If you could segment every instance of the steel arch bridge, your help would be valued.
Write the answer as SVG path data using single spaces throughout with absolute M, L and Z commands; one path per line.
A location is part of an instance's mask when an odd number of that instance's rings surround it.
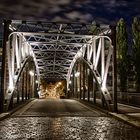
M 21 94 L 22 100 L 29 98 L 29 96 L 34 96 L 35 88 L 39 87 L 41 77 L 50 80 L 59 80 L 65 79 L 67 83 L 67 89 L 69 89 L 70 77 L 72 73 L 73 68 L 75 64 L 79 59 L 83 61 L 87 64 L 93 74 L 94 80 L 97 84 L 105 100 L 106 105 L 109 109 L 113 101 L 111 96 L 112 88 L 110 91 L 107 81 L 110 77 L 110 73 L 112 76 L 113 66 L 113 47 L 111 37 L 112 30 L 109 25 L 104 25 L 96 26 L 97 31 L 96 35 L 89 35 L 90 31 L 93 25 L 82 23 L 71 23 L 51 22 L 37 21 L 39 22 L 31 21 L 12 20 L 10 21 L 5 21 L 5 33 L 3 55 L 3 72 L 4 76 L 2 81 L 3 97 L 7 104 L 7 109 L 11 107 L 15 95 L 18 95 L 17 103 L 18 102 Z M 110 81 L 113 82 L 113 80 Z

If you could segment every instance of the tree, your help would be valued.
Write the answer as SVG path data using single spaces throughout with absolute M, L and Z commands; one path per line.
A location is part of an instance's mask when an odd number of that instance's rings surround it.
M 127 52 L 128 48 L 127 41 L 127 33 L 125 25 L 124 19 L 121 18 L 118 22 L 117 24 L 116 31 L 116 40 L 117 52 L 118 72 L 119 77 L 120 81 L 120 89 L 122 92 L 127 90 Z
M 93 35 L 97 35 L 98 31 L 97 25 L 95 21 L 94 20 L 90 26 L 89 33 L 87 34 Z
M 133 50 L 134 54 L 133 52 L 134 56 L 134 63 L 136 74 L 136 87 L 137 91 L 140 91 L 140 62 L 139 64 L 140 56 L 140 19 L 138 17 L 134 17 L 132 25 L 132 30 L 133 40 L 133 44 L 132 46 Z

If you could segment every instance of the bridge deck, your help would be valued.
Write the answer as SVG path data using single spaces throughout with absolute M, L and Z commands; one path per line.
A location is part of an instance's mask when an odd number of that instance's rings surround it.
M 135 138 L 140 139 L 140 135 L 139 130 L 135 128 L 120 121 L 116 120 L 97 110 L 89 107 L 79 102 L 74 100 L 62 99 L 42 99 L 38 100 L 34 100 L 26 106 L 11 116 L 11 117 L 0 122 L 0 139 L 38 139 L 43 140 L 41 139 L 54 140 L 83 140 L 81 139 L 88 140 L 101 140 L 106 139 L 110 140 L 127 139 L 129 140 Z

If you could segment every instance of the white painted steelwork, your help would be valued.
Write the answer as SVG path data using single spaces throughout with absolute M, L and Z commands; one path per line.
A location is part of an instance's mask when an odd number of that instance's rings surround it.
M 112 62 L 112 58 L 113 48 L 111 40 L 108 36 L 110 32 L 109 26 L 100 26 L 100 31 L 99 29 L 98 35 L 88 35 L 88 26 L 84 24 L 70 23 L 66 23 L 36 22 L 38 23 L 32 22 L 17 21 L 13 20 L 10 27 L 14 31 L 10 35 L 7 44 L 8 67 L 9 75 L 9 87 L 7 90 L 10 94 L 13 91 L 20 72 L 22 70 L 23 64 L 29 57 L 33 57 L 34 63 L 35 63 L 38 80 L 39 84 L 41 77 L 51 80 L 62 79 L 66 79 L 67 83 L 67 89 L 69 89 L 70 78 L 72 71 L 74 65 L 78 59 L 83 59 L 84 62 L 88 64 L 93 73 L 94 77 L 100 88 L 106 100 L 110 100 L 111 102 L 111 97 L 108 88 L 107 83 L 109 67 L 111 66 Z

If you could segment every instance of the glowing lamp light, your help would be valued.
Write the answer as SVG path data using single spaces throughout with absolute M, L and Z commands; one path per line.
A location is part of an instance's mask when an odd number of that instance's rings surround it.
M 14 75 L 14 79 L 17 80 L 18 76 L 16 75 Z
M 37 79 L 35 82 L 36 84 L 39 83 Z
M 59 82 L 58 85 L 61 85 L 63 83 Z
M 34 72 L 33 71 L 29 71 L 30 76 L 34 76 Z
M 13 85 L 9 85 L 8 89 L 10 92 L 14 90 L 14 86 Z
M 103 92 L 106 91 L 106 87 L 104 86 L 102 86 L 101 89 Z
M 42 94 L 40 93 L 42 92 L 38 91 L 38 95 Z
M 77 53 L 78 57 L 81 57 L 82 55 L 82 53 L 80 51 Z
M 69 81 L 69 84 L 73 83 L 71 82 L 73 81 Z
M 80 72 L 76 72 L 75 75 L 75 77 L 79 77 L 80 76 Z

